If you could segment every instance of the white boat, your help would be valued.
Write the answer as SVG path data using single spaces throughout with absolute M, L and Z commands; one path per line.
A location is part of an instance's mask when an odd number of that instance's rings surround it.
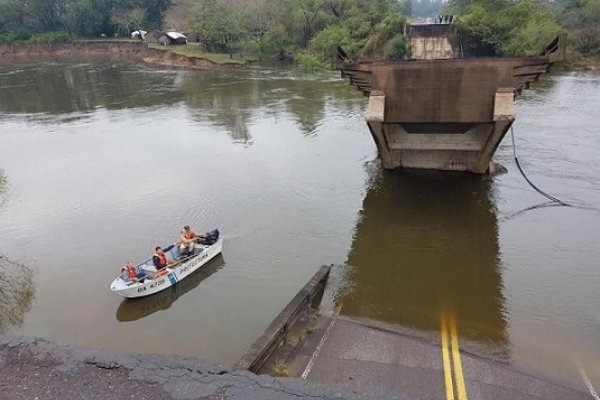
M 159 292 L 167 288 L 176 284 L 187 277 L 207 263 L 216 256 L 221 253 L 223 239 L 217 236 L 216 240 L 210 244 L 195 243 L 193 254 L 189 255 L 181 254 L 177 244 L 171 245 L 164 249 L 169 265 L 158 272 L 153 264 L 152 257 L 141 263 L 136 266 L 138 270 L 146 273 L 146 277 L 135 282 L 123 280 L 121 276 L 117 277 L 111 284 L 111 291 L 127 298 L 135 298 L 148 296 Z M 218 236 L 218 231 L 212 231 L 215 232 Z

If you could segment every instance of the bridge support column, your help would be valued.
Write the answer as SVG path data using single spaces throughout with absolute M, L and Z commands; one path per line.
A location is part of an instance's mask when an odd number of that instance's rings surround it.
M 482 148 L 477 167 L 475 172 L 481 173 L 485 173 L 489 171 L 489 167 L 494 153 L 508 130 L 512 125 L 516 117 L 514 102 L 515 90 L 511 87 L 501 87 L 496 90 L 494 102 L 493 121 L 493 130 L 486 141 Z
M 387 138 L 384 131 L 385 109 L 385 96 L 382 92 L 374 91 L 370 93 L 369 100 L 365 117 L 371 133 L 378 150 L 378 154 L 384 169 L 393 169 L 399 166 L 397 161 L 393 160 Z
M 428 169 L 459 171 L 467 171 L 480 174 L 488 173 L 493 154 L 514 120 L 514 90 L 510 88 L 498 88 L 495 94 L 492 119 L 488 122 L 440 122 L 430 123 L 394 122 L 386 121 L 386 96 L 381 92 L 371 91 L 366 114 L 367 123 L 377 147 L 382 166 L 386 169 L 405 168 Z

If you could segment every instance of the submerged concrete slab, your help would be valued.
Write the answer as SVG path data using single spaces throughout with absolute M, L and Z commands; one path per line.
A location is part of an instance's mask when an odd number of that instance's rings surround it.
M 335 317 L 314 337 L 305 344 L 290 367 L 296 376 L 304 376 L 308 381 L 340 384 L 353 391 L 373 393 L 383 397 L 396 393 L 412 399 L 447 399 L 444 365 L 440 343 L 436 337 L 420 338 L 387 328 L 377 323 L 368 323 L 343 317 Z M 512 369 L 508 365 L 461 351 L 462 370 L 468 400 L 513 400 L 517 399 L 532 400 L 582 400 L 591 398 L 583 386 L 579 389 L 568 387 Z

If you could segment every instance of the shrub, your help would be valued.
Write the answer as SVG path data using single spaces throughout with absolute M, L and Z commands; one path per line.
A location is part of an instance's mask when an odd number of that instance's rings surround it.
M 402 34 L 398 34 L 391 38 L 385 45 L 385 58 L 391 60 L 400 60 L 406 58 L 409 54 L 409 49 L 407 44 L 406 39 Z
M 352 46 L 353 42 L 348 27 L 341 25 L 331 25 L 322 30 L 311 42 L 311 48 L 315 55 L 316 54 L 319 59 L 332 62 L 336 62 L 337 47 L 340 46 L 346 50 Z
M 510 2 L 498 9 L 489 10 L 481 4 L 473 3 L 456 22 L 457 33 L 452 37 L 461 42 L 464 53 L 468 56 L 516 56 L 537 54 L 558 34 L 559 28 L 555 21 L 554 16 L 546 5 L 529 0 L 525 0 L 517 2 Z
M 324 70 L 330 68 L 329 64 L 320 60 L 317 56 L 311 53 L 303 52 L 296 55 L 296 60 L 299 64 L 303 66 L 306 71 Z
M 29 39 L 31 35 L 27 32 L 23 30 L 19 30 L 17 31 L 12 31 L 0 34 L 0 43 L 4 43 L 7 44 L 12 43 L 18 41 L 24 41 Z
M 51 32 L 47 32 L 34 34 L 29 38 L 28 43 L 53 43 L 66 42 L 69 40 L 69 36 L 67 32 L 61 31 L 55 31 Z

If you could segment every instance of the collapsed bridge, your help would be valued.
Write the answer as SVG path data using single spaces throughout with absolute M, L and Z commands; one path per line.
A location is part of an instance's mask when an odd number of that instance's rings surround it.
M 456 58 L 447 40 L 448 24 L 414 25 L 409 33 L 415 59 L 392 62 L 376 61 L 345 63 L 341 68 L 342 74 L 369 98 L 366 114 L 367 123 L 377 147 L 380 160 L 384 169 L 411 168 L 456 171 L 466 171 L 479 174 L 493 172 L 494 167 L 492 158 L 499 144 L 515 119 L 514 97 L 548 71 L 553 63 L 565 59 L 566 39 L 564 35 L 557 37 L 539 56 L 514 58 Z

